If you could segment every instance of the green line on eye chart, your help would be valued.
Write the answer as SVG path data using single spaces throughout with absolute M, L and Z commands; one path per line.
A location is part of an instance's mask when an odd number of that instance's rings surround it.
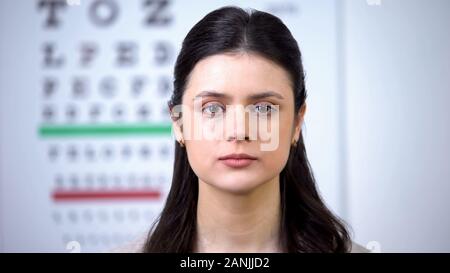
M 109 124 L 77 125 L 43 125 L 38 128 L 38 134 L 42 137 L 46 138 L 61 137 L 88 137 L 92 136 L 101 137 L 108 137 L 144 136 L 142 135 L 149 136 L 169 136 L 171 133 L 171 123 L 154 124 L 146 123 L 144 124 Z

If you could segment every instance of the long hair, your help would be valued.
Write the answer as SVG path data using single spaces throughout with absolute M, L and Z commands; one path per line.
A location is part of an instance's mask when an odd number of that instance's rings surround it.
M 280 19 L 268 13 L 255 10 L 246 11 L 238 7 L 228 6 L 210 12 L 191 29 L 184 40 L 174 68 L 174 88 L 172 96 L 168 103 L 170 107 L 181 104 L 183 94 L 190 74 L 197 62 L 209 56 L 222 53 L 243 52 L 257 54 L 275 62 L 285 69 L 289 74 L 294 95 L 295 113 L 304 105 L 307 96 L 305 87 L 303 67 L 299 47 L 289 30 Z M 280 174 L 280 195 L 281 218 L 279 239 L 285 252 L 349 252 L 351 243 L 350 236 L 343 222 L 327 208 L 319 195 L 313 174 L 306 153 L 303 136 L 300 136 L 297 146 L 291 148 L 286 165 Z M 186 150 L 175 140 L 175 160 L 171 187 L 164 208 L 151 227 L 143 251 L 148 252 L 160 252 L 183 253 L 193 252 L 196 241 L 196 230 L 198 191 L 198 179 L 189 164 Z

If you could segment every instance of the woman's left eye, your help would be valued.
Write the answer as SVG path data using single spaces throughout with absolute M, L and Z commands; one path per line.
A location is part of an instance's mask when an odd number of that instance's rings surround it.
M 272 104 L 269 104 L 266 103 L 262 104 L 258 104 L 254 105 L 254 110 L 258 112 L 259 113 L 264 114 L 276 111 Z

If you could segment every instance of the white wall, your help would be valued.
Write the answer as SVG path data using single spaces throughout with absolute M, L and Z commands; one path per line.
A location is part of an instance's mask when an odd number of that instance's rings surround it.
M 417 0 L 381 0 L 379 5 L 369 5 L 364 1 L 345 1 L 343 8 L 344 59 L 346 106 L 345 112 L 347 141 L 348 217 L 355 230 L 357 240 L 362 243 L 375 240 L 380 243 L 382 251 L 450 251 L 450 164 L 450 68 L 450 1 L 444 0 L 423 1 Z

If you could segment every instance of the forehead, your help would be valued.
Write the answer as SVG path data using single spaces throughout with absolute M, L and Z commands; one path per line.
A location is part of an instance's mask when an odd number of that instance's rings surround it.
M 266 58 L 254 54 L 242 53 L 234 53 L 232 54 L 221 54 L 210 56 L 198 62 L 192 71 L 185 92 L 184 97 L 191 98 L 205 90 L 213 90 L 227 94 L 233 97 L 238 97 L 265 91 L 266 90 L 272 90 L 282 95 L 287 98 L 292 95 L 291 83 L 287 72 L 280 66 Z

